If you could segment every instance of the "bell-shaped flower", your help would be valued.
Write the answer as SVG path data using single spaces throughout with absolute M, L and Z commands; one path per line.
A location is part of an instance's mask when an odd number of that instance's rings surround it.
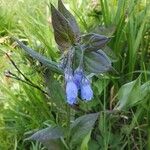
M 83 76 L 83 70 L 82 69 L 78 67 L 74 72 L 74 81 L 78 89 L 80 89 Z
M 76 101 L 78 94 L 78 90 L 76 84 L 74 82 L 72 74 L 65 74 L 66 86 L 66 95 L 68 104 L 72 105 L 76 103 Z
M 81 99 L 89 101 L 93 98 L 93 91 L 91 87 L 90 81 L 85 77 L 83 77 L 81 87 Z

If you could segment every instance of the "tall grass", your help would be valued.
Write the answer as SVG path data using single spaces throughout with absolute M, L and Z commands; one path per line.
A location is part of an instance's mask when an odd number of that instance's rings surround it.
M 60 54 L 54 41 L 54 37 L 50 17 L 50 12 L 48 7 L 49 1 L 34 0 L 18 1 L 0 0 L 0 59 L 1 57 L 0 69 L 0 149 L 5 150 L 11 149 L 18 150 L 24 150 L 28 149 L 35 150 L 40 150 L 45 149 L 39 142 L 23 141 L 29 135 L 45 127 L 58 125 L 64 127 L 69 127 L 70 123 L 76 118 L 89 113 L 100 112 L 100 116 L 93 129 L 84 138 L 80 144 L 71 146 L 69 138 L 64 140 L 64 144 L 71 149 L 92 150 L 90 149 L 98 150 L 100 149 L 105 150 L 109 149 L 114 150 L 134 149 L 137 150 L 150 149 L 150 85 L 149 81 L 150 77 L 150 20 L 150 2 L 147 0 L 101 0 L 97 1 L 83 0 L 79 0 L 65 1 L 66 6 L 74 14 L 81 29 L 82 33 L 95 32 L 109 36 L 113 36 L 108 45 L 112 49 L 108 51 L 110 58 L 113 62 L 113 66 L 117 73 L 111 72 L 106 74 L 94 76 L 92 85 L 94 90 L 94 99 L 88 103 L 80 102 L 78 108 L 69 108 L 65 102 L 64 89 L 61 76 L 50 74 L 46 70 L 42 65 L 23 52 L 9 37 L 15 36 L 37 51 L 46 56 L 52 60 L 58 61 Z M 24 82 L 24 78 L 10 61 L 9 57 L 13 60 L 21 72 L 36 85 L 38 89 Z M 17 80 L 4 73 L 7 70 L 17 75 Z M 121 110 L 114 111 L 120 103 L 124 106 Z M 42 92 L 48 90 L 50 97 Z M 56 6 L 56 1 L 50 1 L 52 3 Z M 51 81 L 46 77 L 51 76 Z M 133 86 L 132 90 L 129 89 Z

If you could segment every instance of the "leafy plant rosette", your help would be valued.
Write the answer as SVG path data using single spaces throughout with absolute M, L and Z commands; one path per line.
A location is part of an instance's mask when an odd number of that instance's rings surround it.
M 86 101 L 92 100 L 93 96 L 93 91 L 91 87 L 91 79 L 87 77 L 91 74 L 95 74 L 102 73 L 106 72 L 112 69 L 111 62 L 110 58 L 106 55 L 108 54 L 102 50 L 110 40 L 110 37 L 108 37 L 94 33 L 81 34 L 80 30 L 74 17 L 70 12 L 66 9 L 61 0 L 58 0 L 58 10 L 51 4 L 52 24 L 54 30 L 54 34 L 55 40 L 61 53 L 62 53 L 61 60 L 59 63 L 53 61 L 40 54 L 27 46 L 17 39 L 13 38 L 18 44 L 22 48 L 32 57 L 40 62 L 50 70 L 50 71 L 64 76 L 65 81 L 66 93 L 66 97 L 68 105 L 73 105 L 77 103 L 79 99 Z M 41 130 L 36 133 L 29 138 L 35 140 L 42 142 L 48 149 L 56 149 L 56 147 L 63 149 L 62 146 L 59 147 L 60 142 L 68 149 L 63 139 L 65 136 L 63 133 L 63 129 L 59 127 L 49 127 L 49 128 Z M 93 114 L 90 114 L 80 117 L 74 121 L 71 127 L 71 133 L 74 132 L 74 138 L 71 139 L 71 144 L 78 143 L 79 138 L 83 139 L 84 136 L 89 134 L 94 124 L 98 117 L 97 113 Z M 81 130 L 74 130 L 79 127 Z

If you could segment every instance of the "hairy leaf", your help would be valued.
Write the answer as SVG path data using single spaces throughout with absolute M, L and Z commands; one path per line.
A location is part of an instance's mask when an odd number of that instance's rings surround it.
M 107 27 L 103 26 L 98 26 L 92 31 L 98 34 L 109 36 L 112 36 L 116 30 L 116 26 L 112 25 Z
M 65 50 L 67 49 L 76 42 L 76 36 L 74 32 L 73 28 L 68 20 L 64 17 L 60 11 L 58 11 L 51 3 L 52 22 L 52 23 L 54 31 L 55 40 L 61 50 Z
M 83 36 L 82 37 L 82 42 L 86 53 L 86 51 L 96 51 L 100 49 L 106 45 L 106 43 L 108 43 L 110 39 L 111 38 L 109 38 L 105 36 L 93 33 L 88 33 L 90 34 L 87 34 Z
M 53 61 L 49 60 L 49 59 L 42 55 L 30 48 L 23 44 L 22 42 L 15 38 L 13 38 L 18 44 L 21 48 L 25 50 L 25 52 L 26 52 L 33 58 L 37 60 L 47 67 L 51 70 L 58 73 L 63 73 L 63 71 L 59 68 L 57 63 Z
M 72 123 L 71 128 L 71 142 L 72 146 L 74 144 L 81 144 L 82 141 L 88 134 L 93 128 L 96 121 L 98 117 L 99 113 L 92 113 L 94 114 L 89 114 L 82 116 L 78 118 Z
M 97 52 L 93 52 L 85 53 L 84 59 L 84 63 L 86 71 L 92 73 L 103 73 L 108 71 L 112 68 L 110 59 L 107 56 L 102 50 L 98 50 Z
M 25 140 L 35 140 L 40 142 L 45 146 L 49 149 L 47 150 L 63 150 L 64 148 L 62 143 L 61 142 L 60 138 L 64 137 L 63 136 L 63 132 L 61 128 L 59 127 L 49 127 L 45 129 L 43 129 L 37 132 L 30 137 Z
M 78 39 L 80 35 L 79 27 L 78 26 L 76 20 L 72 14 L 67 10 L 62 2 L 62 0 L 58 0 L 58 9 L 69 22 L 72 28 L 74 33 L 75 33 L 76 37 L 76 39 Z

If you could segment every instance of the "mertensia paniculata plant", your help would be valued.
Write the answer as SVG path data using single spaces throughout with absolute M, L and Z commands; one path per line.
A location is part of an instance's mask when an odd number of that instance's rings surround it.
M 89 101 L 93 99 L 94 94 L 91 86 L 92 78 L 88 78 L 91 73 L 93 75 L 106 72 L 112 69 L 111 61 L 105 52 L 102 50 L 110 40 L 110 37 L 108 37 L 94 33 L 81 33 L 77 23 L 73 15 L 66 9 L 61 0 L 58 0 L 58 10 L 53 5 L 49 6 L 51 10 L 51 17 L 54 34 L 55 40 L 61 53 L 60 62 L 58 63 L 49 59 L 33 50 L 25 45 L 21 42 L 15 38 L 13 38 L 19 45 L 22 48 L 32 57 L 40 62 L 44 65 L 50 70 L 56 73 L 64 76 L 66 96 L 66 100 L 68 104 L 73 105 L 77 103 L 80 98 L 85 101 Z

